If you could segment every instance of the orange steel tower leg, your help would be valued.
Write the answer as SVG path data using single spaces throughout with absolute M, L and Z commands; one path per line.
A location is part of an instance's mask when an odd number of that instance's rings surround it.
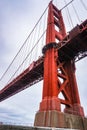
M 64 116 L 61 113 L 61 104 L 64 104 L 65 106 L 64 112 L 76 115 L 84 116 L 83 108 L 82 108 L 80 104 L 80 100 L 77 85 L 75 75 L 75 64 L 72 60 L 63 62 L 59 61 L 58 52 L 57 48 L 55 47 L 58 45 L 57 41 L 61 41 L 66 35 L 66 32 L 62 16 L 61 11 L 56 8 L 52 3 L 52 0 L 49 4 L 48 17 L 47 27 L 46 40 L 46 44 L 44 48 L 43 47 L 44 59 L 44 71 L 43 88 L 43 92 L 42 101 L 41 101 L 39 110 L 36 114 L 34 126 L 45 126 L 62 127 L 66 127 L 63 120 L 64 120 Z M 60 92 L 63 96 L 63 98 L 60 98 Z
M 64 111 L 64 112 L 76 115 L 84 116 L 84 112 L 83 109 L 80 104 L 81 104 L 80 101 L 78 90 L 76 79 L 75 72 L 75 63 L 72 61 L 68 61 L 65 66 L 65 69 L 68 76 L 68 80 L 69 80 L 66 86 L 65 85 L 65 90 L 66 90 L 69 96 L 70 100 L 71 104 L 70 102 L 71 106 L 68 105 L 70 104 L 66 105 L 66 107 Z
M 46 45 L 43 50 L 43 53 L 45 53 L 44 64 L 44 77 L 43 92 L 43 96 L 42 101 L 40 105 L 40 111 L 47 110 L 56 110 L 60 111 L 61 109 L 60 104 L 60 100 L 58 98 L 58 87 L 57 66 L 58 55 L 56 47 L 56 39 L 58 40 L 62 40 L 66 35 L 65 27 L 63 21 L 61 13 L 52 3 L 51 1 L 49 5 L 48 18 L 47 28 L 46 41 Z M 59 32 L 58 30 L 59 28 Z

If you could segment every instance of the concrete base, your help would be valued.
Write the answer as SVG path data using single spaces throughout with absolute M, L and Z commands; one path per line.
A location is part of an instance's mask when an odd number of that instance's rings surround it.
M 70 128 L 74 129 L 87 130 L 87 118 L 86 118 L 79 116 L 74 115 L 60 112 L 53 110 L 49 111 L 47 111 L 37 112 L 35 118 L 34 126 L 50 127 L 63 128 Z

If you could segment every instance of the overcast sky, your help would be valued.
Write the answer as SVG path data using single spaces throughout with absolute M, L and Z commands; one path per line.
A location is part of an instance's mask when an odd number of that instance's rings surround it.
M 19 49 L 39 18 L 40 17 L 47 6 L 50 0 L 1 0 L 0 3 L 0 73 L 1 71 L 0 76 L 2 75 L 16 54 Z M 0 121 L 11 123 L 9 122 L 27 124 L 29 123 L 30 125 L 33 123 L 35 114 L 38 110 L 39 108 L 39 104 L 41 100 L 42 92 L 42 82 L 41 82 L 25 90 L 6 100 L 0 103 Z M 81 103 L 84 108 L 85 112 L 85 115 L 87 115 L 87 78 L 86 80 L 87 74 L 87 58 L 86 58 L 76 63 L 76 73 L 78 86 L 81 100 Z M 74 26 L 78 23 L 78 24 L 86 19 L 87 19 L 87 0 L 83 0 L 85 4 L 83 5 L 81 1 L 81 0 L 74 0 L 73 4 L 76 10 L 77 8 L 77 12 L 80 18 L 80 20 L 76 18 L 75 11 L 74 12 L 72 7 L 71 9 L 71 14 Z M 71 27 L 68 22 L 67 19 L 67 15 L 66 17 L 67 12 L 64 11 L 63 14 L 65 14 L 64 18 L 67 31 L 69 31 Z M 61 9 L 64 5 L 64 0 L 58 1 L 60 0 L 55 0 L 55 2 Z M 67 0 L 68 3 L 71 0 Z

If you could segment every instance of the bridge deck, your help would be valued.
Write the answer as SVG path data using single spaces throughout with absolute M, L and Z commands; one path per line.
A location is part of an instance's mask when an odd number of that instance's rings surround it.
M 65 61 L 70 59 L 74 59 L 76 58 L 81 54 L 85 55 L 87 50 L 87 20 L 86 20 L 80 25 L 78 25 L 69 32 L 69 36 L 68 34 L 67 37 L 60 42 L 59 44 L 61 44 L 60 48 L 58 48 L 59 56 L 60 61 Z
M 61 62 L 69 60 L 74 59 L 80 55 L 82 55 L 82 58 L 86 56 L 87 56 L 86 52 L 87 50 L 87 20 L 86 20 L 80 25 L 78 25 L 69 32 L 69 35 L 66 36 L 63 40 L 64 41 L 60 41 L 57 45 L 58 52 L 59 56 L 59 59 Z M 38 60 L 33 62 L 27 69 L 11 82 L 3 88 L 0 92 L 0 101 L 2 101 L 24 89 L 25 89 L 30 86 L 43 79 L 43 57 L 40 57 Z

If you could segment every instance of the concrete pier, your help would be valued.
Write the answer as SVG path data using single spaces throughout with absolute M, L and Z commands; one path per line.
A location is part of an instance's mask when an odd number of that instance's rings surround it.
M 87 118 L 77 115 L 76 115 L 65 113 L 60 112 L 56 111 L 45 111 L 36 113 L 37 114 L 35 118 L 34 126 L 36 126 L 41 127 L 39 126 L 48 127 L 60 128 L 64 128 L 68 129 L 66 128 L 72 129 L 87 130 Z

